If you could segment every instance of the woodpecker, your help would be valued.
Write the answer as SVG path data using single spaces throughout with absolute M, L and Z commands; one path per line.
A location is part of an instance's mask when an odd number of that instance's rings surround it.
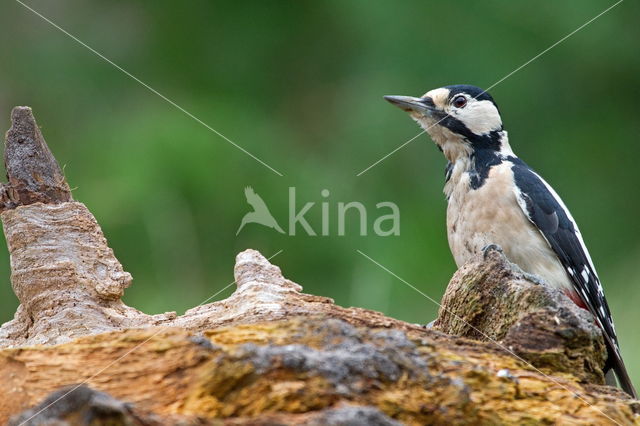
M 593 263 L 576 223 L 566 206 L 555 191 L 541 176 L 515 155 L 509 144 L 508 135 L 504 128 L 498 107 L 489 93 L 477 87 L 469 85 L 451 85 L 432 90 L 420 97 L 400 96 L 385 96 L 386 100 L 407 112 L 430 136 L 447 159 L 444 190 L 447 200 L 447 229 L 449 245 L 458 268 L 490 244 L 499 245 L 509 259 L 526 272 L 542 278 L 543 282 L 562 291 L 574 302 L 591 313 L 602 330 L 609 356 L 604 370 L 610 383 L 614 371 L 621 387 L 633 397 L 637 396 L 622 359 L 611 313 Z

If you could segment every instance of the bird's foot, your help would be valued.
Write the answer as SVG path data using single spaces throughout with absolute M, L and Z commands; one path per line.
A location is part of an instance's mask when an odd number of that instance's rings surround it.
M 535 284 L 544 286 L 548 286 L 548 283 L 541 277 L 535 274 L 533 274 L 522 271 L 523 277 L 527 280 L 532 282 Z
M 484 247 L 481 250 L 485 258 L 485 260 L 491 251 L 496 251 L 502 254 L 503 254 L 503 250 L 499 245 L 495 244 L 489 244 Z

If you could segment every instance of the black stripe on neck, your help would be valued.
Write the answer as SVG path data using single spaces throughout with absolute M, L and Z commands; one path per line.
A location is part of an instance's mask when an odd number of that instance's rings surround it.
M 491 168 L 502 163 L 502 158 L 495 149 L 476 149 L 471 155 L 471 166 L 468 172 L 470 176 L 470 187 L 475 190 L 480 188 L 485 182 L 488 177 Z
M 466 139 L 475 150 L 487 149 L 499 151 L 501 147 L 501 143 L 503 128 L 502 126 L 498 129 L 482 135 L 478 135 L 474 133 L 461 121 L 449 115 L 440 121 L 440 124 L 455 133 L 460 135 Z

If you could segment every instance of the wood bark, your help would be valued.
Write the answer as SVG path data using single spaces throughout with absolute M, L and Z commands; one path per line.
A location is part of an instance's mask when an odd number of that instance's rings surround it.
M 434 329 L 404 322 L 367 309 L 339 307 L 329 298 L 302 293 L 302 287 L 284 277 L 279 268 L 252 249 L 238 254 L 234 271 L 236 290 L 229 298 L 193 308 L 180 317 L 172 312 L 151 316 L 125 305 L 120 298 L 133 280 L 115 257 L 94 217 L 82 203 L 72 200 L 68 187 L 28 108 L 16 108 L 4 150 L 9 182 L 1 188 L 2 222 L 11 256 L 12 286 L 21 303 L 13 320 L 0 327 L 0 424 L 202 424 L 251 425 L 296 424 L 316 425 L 533 424 L 639 424 L 639 404 L 620 390 L 603 385 L 604 344 L 593 319 L 561 294 L 531 281 L 494 248 L 460 269 L 450 282 Z

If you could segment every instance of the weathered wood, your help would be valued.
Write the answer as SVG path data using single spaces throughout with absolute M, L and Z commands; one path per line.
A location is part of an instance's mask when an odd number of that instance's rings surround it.
M 501 252 L 494 248 L 489 248 L 484 255 L 468 263 L 458 270 L 450 282 L 442 300 L 442 305 L 434 328 L 445 333 L 485 341 L 496 341 L 516 355 L 530 362 L 538 368 L 549 368 L 556 373 L 565 372 L 573 375 L 586 382 L 604 384 L 603 370 L 606 360 L 607 352 L 601 332 L 592 315 L 569 300 L 565 294 L 549 286 L 532 283 L 518 267 L 510 263 Z
M 619 390 L 601 385 L 602 338 L 589 317 L 574 309 L 571 301 L 530 281 L 498 252 L 489 252 L 460 269 L 449 285 L 436 327 L 450 334 L 393 319 L 374 311 L 336 306 L 331 299 L 307 294 L 257 251 L 247 250 L 238 255 L 234 271 L 236 290 L 229 298 L 193 308 L 180 317 L 173 312 L 151 316 L 125 305 L 120 298 L 132 279 L 115 257 L 97 222 L 85 206 L 64 196 L 67 186 L 28 109 L 14 109 L 12 130 L 7 135 L 7 148 L 21 142 L 34 149 L 34 157 L 19 149 L 7 154 L 11 169 L 4 196 L 3 226 L 11 256 L 12 286 L 21 303 L 14 319 L 0 328 L 0 423 L 27 424 L 211 424 L 243 425 L 270 424 L 342 425 L 349 424 L 399 425 L 450 424 L 640 424 L 638 403 Z M 228 284 L 218 283 L 212 293 Z
M 342 320 L 322 316 L 290 319 L 216 328 L 198 334 L 175 328 L 129 330 L 85 337 L 59 346 L 0 350 L 0 369 L 8 379 L 0 382 L 0 393 L 8 396 L 0 404 L 9 404 L 16 412 L 36 404 L 60 386 L 83 382 L 120 400 L 133 403 L 133 409 L 161 416 L 182 416 L 186 418 L 227 419 L 252 424 L 256 417 L 281 414 L 282 424 L 297 424 L 298 413 L 317 413 L 344 403 L 375 409 L 388 418 L 410 425 L 441 424 L 493 424 L 554 423 L 629 424 L 634 422 L 633 404 L 619 393 L 608 393 L 606 387 L 579 385 L 571 375 L 546 377 L 489 344 L 445 336 L 429 331 L 406 333 L 391 329 L 364 326 L 355 327 Z M 8 408 L 0 406 L 0 413 Z
M 13 109 L 11 116 L 12 126 L 6 134 L 4 160 L 8 181 L 0 190 L 0 210 L 15 208 L 19 205 L 26 205 L 38 202 L 47 203 L 60 203 L 72 200 L 70 189 L 60 168 L 44 139 L 41 132 L 29 107 L 18 106 Z

